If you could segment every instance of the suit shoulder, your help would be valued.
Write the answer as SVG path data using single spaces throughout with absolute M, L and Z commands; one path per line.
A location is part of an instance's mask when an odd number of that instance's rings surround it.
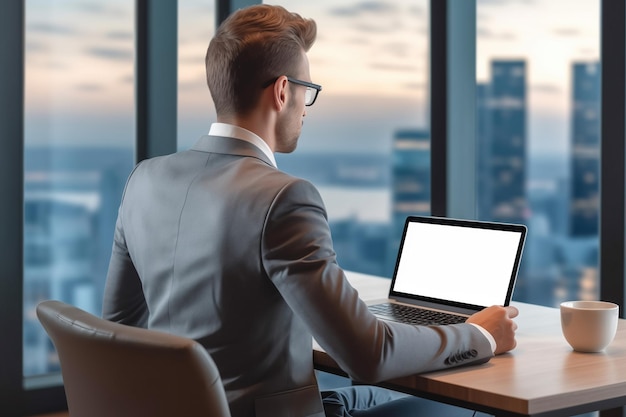
M 306 188 L 315 188 L 315 186 L 309 181 L 303 178 L 295 176 L 274 167 L 266 165 L 263 161 L 257 160 L 253 158 L 247 158 L 246 164 L 250 166 L 252 170 L 254 170 L 255 177 L 258 181 L 267 182 L 280 186 L 281 188 L 287 186 L 299 188 L 301 187 Z
M 317 188 L 308 180 L 300 177 L 294 176 L 285 172 L 279 170 L 275 170 L 267 177 L 273 182 L 284 192 L 288 192 L 292 193 L 297 192 L 313 192 L 318 193 Z

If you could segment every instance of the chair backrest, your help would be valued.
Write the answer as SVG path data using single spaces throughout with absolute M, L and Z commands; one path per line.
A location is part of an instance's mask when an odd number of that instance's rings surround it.
M 228 404 L 218 370 L 210 356 L 200 344 L 193 340 L 159 332 L 137 328 L 107 321 L 67 304 L 56 301 L 44 301 L 37 306 L 37 316 L 53 342 L 58 352 L 70 416 L 75 417 L 134 417 L 141 416 L 162 417 L 181 416 L 230 417 Z

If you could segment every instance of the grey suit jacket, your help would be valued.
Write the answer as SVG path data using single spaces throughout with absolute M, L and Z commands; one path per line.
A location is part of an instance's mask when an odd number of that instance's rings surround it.
M 493 356 L 489 343 L 475 326 L 466 324 L 438 327 L 419 327 L 380 321 L 370 314 L 336 261 L 325 209 L 319 193 L 310 183 L 277 170 L 255 146 L 238 139 L 204 136 L 189 150 L 139 163 L 128 180 L 119 212 L 104 299 L 103 316 L 109 320 L 173 333 L 198 340 L 215 360 L 225 386 L 233 417 L 324 416 L 312 363 L 312 335 L 352 378 L 365 383 L 463 364 L 483 362 Z

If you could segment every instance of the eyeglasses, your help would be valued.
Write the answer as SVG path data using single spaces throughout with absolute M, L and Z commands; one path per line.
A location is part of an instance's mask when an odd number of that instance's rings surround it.
M 287 76 L 287 80 L 295 84 L 301 85 L 306 87 L 305 96 L 305 106 L 309 106 L 313 105 L 316 100 L 318 93 L 322 90 L 322 86 L 320 85 L 297 79 Z M 277 78 L 266 82 L 268 83 L 263 84 L 263 88 L 266 88 L 276 82 Z
M 291 77 L 287 77 L 287 80 L 295 84 L 301 85 L 306 87 L 305 98 L 305 106 L 309 106 L 313 105 L 318 95 L 319 91 L 322 91 L 322 86 L 317 84 L 312 83 L 296 79 Z

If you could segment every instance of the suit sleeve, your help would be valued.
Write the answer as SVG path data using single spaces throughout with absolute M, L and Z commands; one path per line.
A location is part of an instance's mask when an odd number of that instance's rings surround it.
M 108 320 L 137 327 L 147 328 L 149 313 L 143 292 L 141 281 L 130 255 L 127 247 L 123 224 L 123 196 L 116 223 L 111 257 L 104 291 L 102 317 Z
M 278 193 L 267 215 L 262 242 L 263 264 L 268 275 L 294 313 L 305 323 L 320 346 L 325 349 L 352 378 L 366 383 L 459 365 L 484 362 L 493 356 L 489 342 L 474 326 L 467 324 L 444 326 L 416 326 L 381 321 L 371 314 L 337 263 L 323 202 L 315 187 L 302 179 L 287 185 Z

